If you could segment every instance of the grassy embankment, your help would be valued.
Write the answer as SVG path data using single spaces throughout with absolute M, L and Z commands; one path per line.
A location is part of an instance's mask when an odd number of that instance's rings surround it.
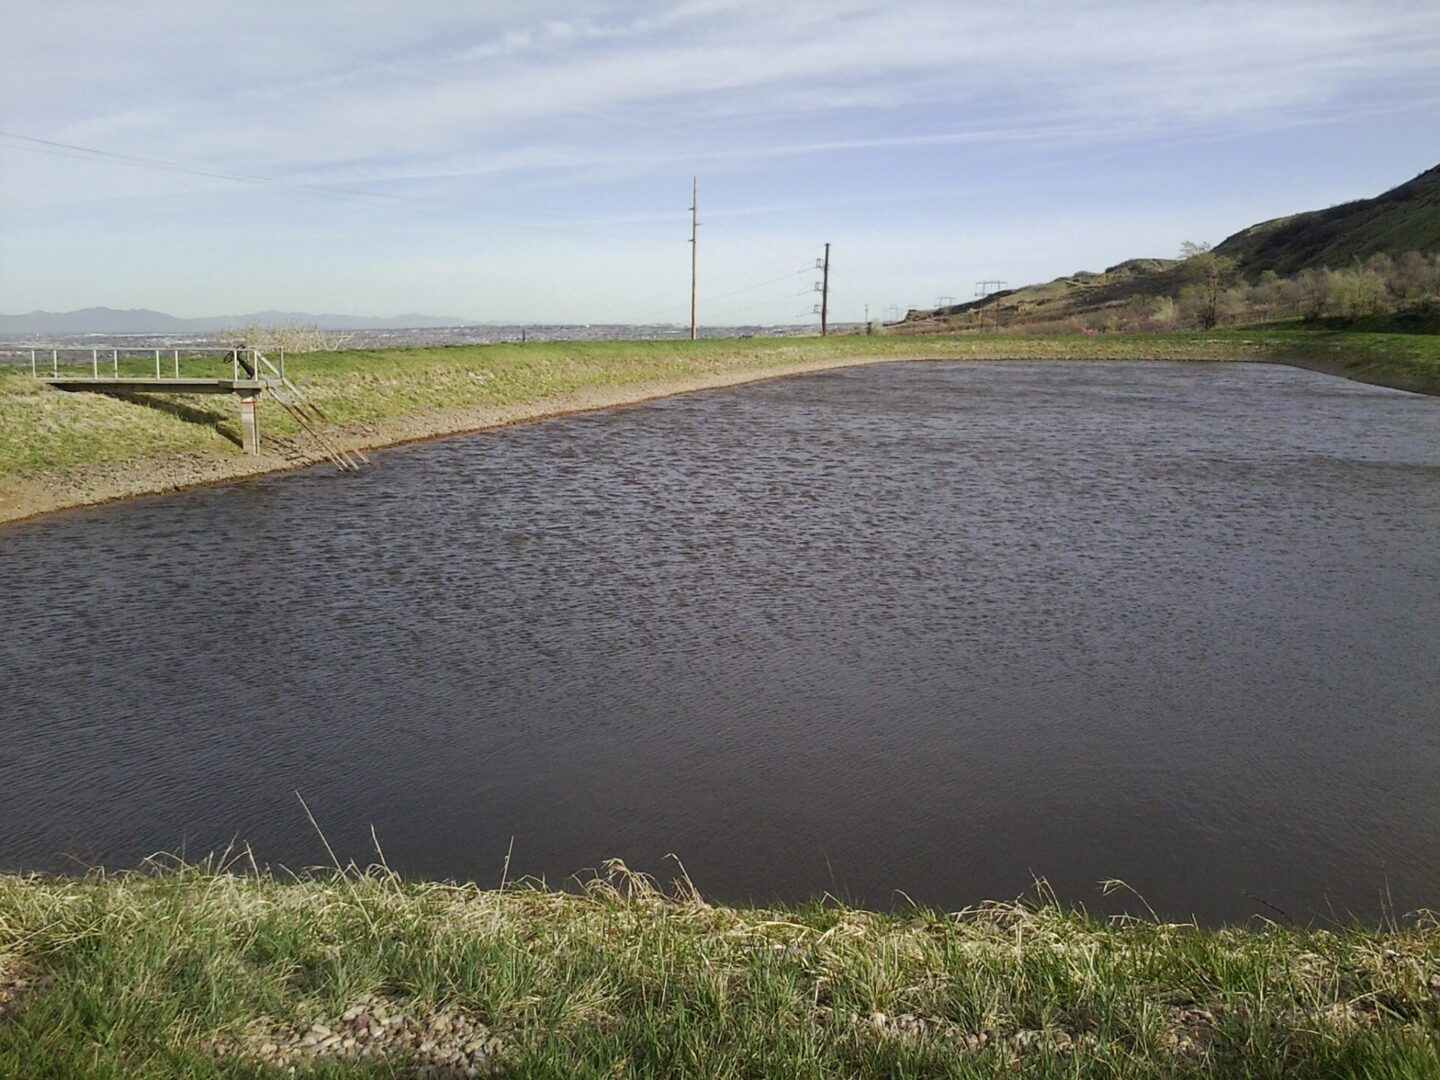
M 357 1076 L 475 1075 L 571 1077 L 1414 1077 L 1440 1075 L 1440 924 L 1427 915 L 1387 929 L 1296 929 L 1269 925 L 1213 930 L 1143 921 L 1101 922 L 1051 904 L 990 906 L 952 915 L 920 910 L 881 915 L 821 904 L 789 909 L 710 907 L 683 886 L 667 897 L 620 871 L 575 896 L 514 885 L 502 891 L 403 882 L 382 871 L 290 881 L 184 868 L 156 874 L 73 880 L 0 876 L 0 1075 L 8 1077 L 206 1077 Z
M 557 412 L 615 404 L 662 394 L 862 361 L 871 358 L 1285 360 L 1367 381 L 1440 394 L 1440 338 L 1428 335 L 1268 330 L 1149 335 L 977 336 L 893 336 L 686 342 L 545 343 L 310 354 L 290 358 L 289 371 L 332 418 L 342 439 L 354 447 L 386 445 Z M 276 405 L 262 409 L 263 456 L 248 459 L 238 448 L 238 411 L 227 396 L 112 397 L 61 393 L 36 384 L 27 371 L 0 368 L 0 521 L 59 507 L 272 471 L 315 459 L 316 449 Z M 153 361 L 129 362 L 136 375 L 153 371 Z M 187 362 L 187 373 L 218 374 L 198 362 Z

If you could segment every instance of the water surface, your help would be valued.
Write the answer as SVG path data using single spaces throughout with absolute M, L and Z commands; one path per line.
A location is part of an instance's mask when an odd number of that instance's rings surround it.
M 1218 920 L 1284 911 L 1301 920 L 1440 904 L 1440 401 L 1281 367 L 1196 364 L 905 363 L 792 378 L 393 450 L 358 480 L 320 470 L 61 515 L 0 532 L 0 869 L 130 866 L 154 851 L 200 854 L 246 840 L 261 860 L 301 867 L 326 857 L 294 795 L 301 791 L 342 857 L 370 860 L 372 823 L 391 865 L 405 873 L 496 881 L 513 837 L 511 872 L 563 879 L 612 855 L 653 871 L 674 851 L 703 891 L 722 900 L 798 899 L 826 891 L 884 907 L 900 894 L 946 908 L 1020 893 L 1041 875 L 1065 898 L 1101 907 L 1097 881 L 1123 877 L 1164 914 Z

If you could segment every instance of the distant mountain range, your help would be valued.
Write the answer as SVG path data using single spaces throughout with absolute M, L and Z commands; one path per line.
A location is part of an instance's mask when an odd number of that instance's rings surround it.
M 94 307 L 66 312 L 35 311 L 16 315 L 0 315 L 0 336 L 47 334 L 203 334 L 253 326 L 314 326 L 324 330 L 372 330 L 428 328 L 478 325 L 474 320 L 410 313 L 387 317 L 375 317 L 268 310 L 241 315 L 182 318 L 147 309 L 114 309 L 106 307 Z

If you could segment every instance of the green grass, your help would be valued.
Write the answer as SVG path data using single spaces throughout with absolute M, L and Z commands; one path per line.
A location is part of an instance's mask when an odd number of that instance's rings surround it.
M 368 439 L 392 420 L 459 413 L 489 406 L 542 405 L 590 390 L 640 388 L 715 373 L 780 373 L 803 364 L 843 357 L 1019 359 L 1280 359 L 1335 370 L 1358 379 L 1440 394 L 1440 338 L 1433 335 L 1259 329 L 1173 334 L 884 336 L 673 342 L 543 343 L 321 353 L 290 357 L 288 371 L 347 434 Z M 127 399 L 59 392 L 36 383 L 25 370 L 0 372 L 0 481 L 74 474 L 108 463 L 169 462 L 179 458 L 239 458 L 237 409 L 226 396 L 157 396 Z M 282 409 L 263 409 L 262 437 L 295 461 L 315 452 Z M 214 362 L 186 361 L 185 374 L 219 374 Z M 129 361 L 128 374 L 153 373 L 153 362 Z
M 1308 322 L 1299 318 L 1267 322 L 1256 328 L 1310 332 L 1319 331 L 1339 331 L 1357 333 L 1440 335 L 1440 306 L 1411 308 L 1394 314 L 1381 314 L 1347 317 L 1332 316 Z
M 406 1030 L 433 1031 L 440 1016 L 491 1043 L 484 1062 L 502 1075 L 560 1077 L 1409 1077 L 1440 1076 L 1440 924 L 1427 915 L 1387 928 L 1294 929 L 1269 925 L 1211 930 L 1141 921 L 1104 922 L 1047 902 L 986 906 L 955 915 L 917 909 L 883 915 L 820 902 L 796 908 L 747 909 L 707 905 L 683 883 L 668 896 L 618 867 L 577 895 L 513 886 L 502 891 L 400 880 L 384 871 L 289 880 L 196 867 L 85 880 L 0 876 L 0 988 L 20 970 L 38 982 L 0 1022 L 0 1075 L 20 1077 L 282 1076 L 293 1061 L 300 1076 L 414 1076 L 428 1047 L 369 1061 L 330 1055 L 281 1059 L 271 1048 L 291 1046 L 317 1021 L 338 1032 L 356 1008 L 406 1017 Z

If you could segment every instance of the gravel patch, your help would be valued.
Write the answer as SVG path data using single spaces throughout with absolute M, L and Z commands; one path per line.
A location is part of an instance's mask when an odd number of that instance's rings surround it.
M 503 1041 L 475 1016 L 456 1010 L 422 1011 L 400 1000 L 365 994 L 338 1016 L 298 1027 L 260 1018 L 242 1035 L 220 1039 L 211 1048 L 220 1056 L 238 1057 L 279 1068 L 292 1068 L 321 1059 L 402 1063 L 435 1080 L 455 1080 L 492 1075 L 499 1066 L 504 1049 Z

